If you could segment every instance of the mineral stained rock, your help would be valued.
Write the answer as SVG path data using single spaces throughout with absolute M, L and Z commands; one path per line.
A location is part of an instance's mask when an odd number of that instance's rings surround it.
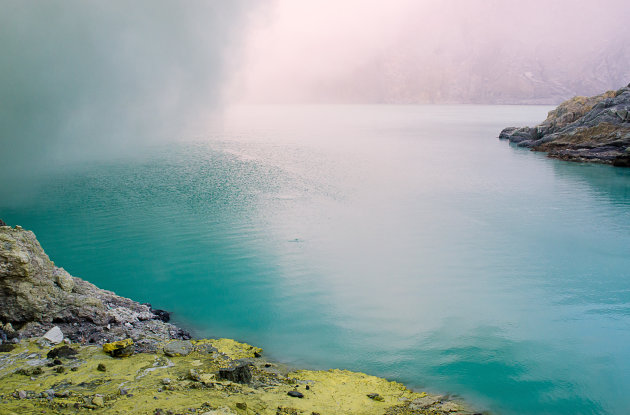
M 177 327 L 163 321 L 163 314 L 155 315 L 150 307 L 99 288 L 88 282 L 72 276 L 63 269 L 54 265 L 42 248 L 33 233 L 18 227 L 0 226 L 0 311 L 0 321 L 6 327 L 16 328 L 21 337 L 41 336 L 54 327 L 55 343 L 61 333 L 74 342 L 102 343 L 131 337 L 137 345 L 150 348 L 152 341 L 189 338 L 188 334 Z
M 593 97 L 575 97 L 560 104 L 556 109 L 549 112 L 547 119 L 536 127 L 509 127 L 500 132 L 499 138 L 508 140 L 518 146 L 530 148 L 535 151 L 546 151 L 550 157 L 571 161 L 604 163 L 622 167 L 630 167 L 630 85 L 615 91 L 609 91 Z

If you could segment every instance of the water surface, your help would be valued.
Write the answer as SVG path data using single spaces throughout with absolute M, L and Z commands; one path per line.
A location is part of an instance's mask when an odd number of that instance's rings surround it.
M 106 162 L 70 164 L 23 184 L 0 198 L 0 218 L 33 230 L 55 263 L 99 286 L 173 312 L 174 319 L 201 336 L 232 337 L 265 347 L 266 354 L 291 364 L 317 368 L 340 367 L 385 376 L 419 388 L 460 395 L 480 409 L 505 414 L 627 414 L 630 410 L 630 233 L 630 169 L 559 162 L 495 139 L 504 126 L 538 124 L 550 108 L 534 106 L 312 106 L 308 107 L 242 107 L 227 112 L 203 135 Z

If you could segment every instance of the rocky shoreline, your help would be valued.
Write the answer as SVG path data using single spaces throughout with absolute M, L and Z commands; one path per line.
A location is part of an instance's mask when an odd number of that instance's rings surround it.
M 509 127 L 501 131 L 499 138 L 508 140 L 520 147 L 527 147 L 534 151 L 547 152 L 549 157 L 570 161 L 602 163 L 620 167 L 630 167 L 630 85 L 615 91 L 609 91 L 593 97 L 575 97 L 562 103 L 554 110 L 550 111 L 546 120 L 535 127 Z
M 401 384 L 372 376 L 338 369 L 326 371 L 294 370 L 262 357 L 262 349 L 229 339 L 194 339 L 185 331 L 169 323 L 168 313 L 117 295 L 72 276 L 49 260 L 33 233 L 18 226 L 10 227 L 0 220 L 0 382 L 0 414 L 40 413 L 73 414 L 91 411 L 116 414 L 202 414 L 206 415 L 245 414 L 433 414 L 473 414 L 464 404 L 446 397 L 411 391 Z

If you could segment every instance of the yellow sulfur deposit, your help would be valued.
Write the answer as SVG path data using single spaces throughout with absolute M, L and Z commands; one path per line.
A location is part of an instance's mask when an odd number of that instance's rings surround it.
M 127 339 L 109 343 L 103 344 L 103 351 L 115 357 L 123 357 L 130 356 L 133 352 L 133 343 L 132 339 Z
M 0 414 L 50 413 L 59 414 L 93 413 L 116 414 L 253 414 L 366 414 L 470 414 L 460 404 L 437 397 L 411 391 L 398 383 L 368 375 L 342 370 L 317 371 L 305 370 L 287 372 L 279 365 L 254 356 L 262 351 L 258 348 L 228 339 L 192 341 L 193 349 L 189 355 L 169 357 L 161 353 L 137 353 L 123 360 L 110 357 L 104 350 L 120 350 L 110 345 L 105 347 L 72 345 L 79 353 L 73 358 L 61 358 L 55 363 L 46 356 L 51 348 L 39 346 L 35 340 L 23 340 L 15 349 L 0 354 Z M 238 383 L 220 377 L 225 368 L 239 368 L 249 371 L 251 380 L 246 383 Z M 124 348 L 131 344 L 126 340 L 117 343 Z M 106 371 L 98 370 L 99 364 L 106 366 Z M 382 400 L 371 399 L 376 393 Z

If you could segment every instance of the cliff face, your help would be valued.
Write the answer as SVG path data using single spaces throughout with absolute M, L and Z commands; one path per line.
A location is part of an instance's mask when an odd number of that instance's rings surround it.
M 499 138 L 508 140 L 522 147 L 528 147 L 535 151 L 546 151 L 550 157 L 573 161 L 603 163 L 623 167 L 630 167 L 630 85 L 615 91 L 609 91 L 593 97 L 575 97 L 564 102 L 554 110 L 550 111 L 546 120 L 536 127 L 509 127 L 500 132 Z
M 0 322 L 7 324 L 24 336 L 40 335 L 54 325 L 60 327 L 65 336 L 75 341 L 101 342 L 124 337 L 131 337 L 141 342 L 151 332 L 155 338 L 164 339 L 185 337 L 185 333 L 174 326 L 165 322 L 165 313 L 99 288 L 88 282 L 72 276 L 62 268 L 56 267 L 43 250 L 33 233 L 18 227 L 0 226 L 0 310 Z

